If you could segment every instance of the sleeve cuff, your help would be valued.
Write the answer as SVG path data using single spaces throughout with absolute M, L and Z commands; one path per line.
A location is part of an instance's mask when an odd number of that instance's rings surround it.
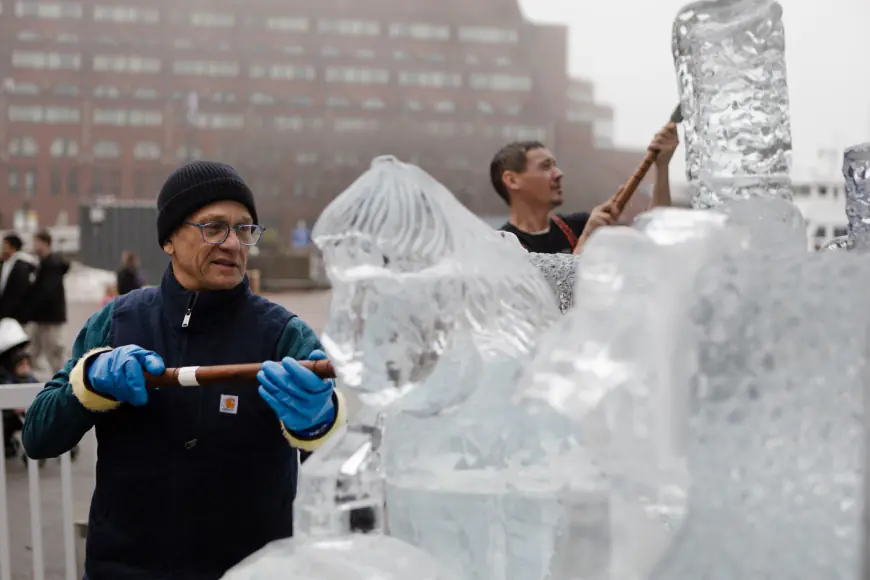
M 80 358 L 70 372 L 69 381 L 74 395 L 86 410 L 97 412 L 105 412 L 118 408 L 121 404 L 120 402 L 96 393 L 88 383 L 87 378 L 87 369 L 96 357 L 100 354 L 112 350 L 109 346 L 96 349 L 90 351 Z
M 344 398 L 340 391 L 334 388 L 332 397 L 335 410 L 335 416 L 331 424 L 326 425 L 309 434 L 288 431 L 282 422 L 280 422 L 282 433 L 287 440 L 293 447 L 304 451 L 313 452 L 318 448 L 336 431 L 346 422 L 346 406 Z

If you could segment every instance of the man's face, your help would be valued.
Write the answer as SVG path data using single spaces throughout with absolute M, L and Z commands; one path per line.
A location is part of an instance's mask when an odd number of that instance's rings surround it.
M 33 246 L 34 252 L 37 256 L 44 257 L 50 253 L 50 249 L 48 245 L 43 241 L 38 238 L 34 238 L 33 242 Z
M 529 203 L 545 206 L 551 209 L 558 207 L 563 203 L 562 180 L 564 175 L 557 166 L 554 155 L 547 148 L 531 149 L 526 154 L 527 165 L 524 173 L 514 174 L 515 184 L 513 188 L 513 194 L 521 197 Z
M 3 240 L 2 245 L 2 250 L 0 250 L 0 257 L 5 260 L 12 256 L 15 252 L 14 248 L 10 245 L 8 241 Z
M 190 290 L 212 290 L 231 289 L 241 282 L 245 274 L 249 246 L 244 246 L 240 243 L 235 230 L 231 230 L 226 240 L 220 244 L 206 243 L 201 228 L 191 225 L 183 225 L 172 236 L 164 249 L 172 256 L 173 266 L 180 283 Z M 232 201 L 221 201 L 206 206 L 184 220 L 188 223 L 237 225 L 253 223 L 251 215 L 243 205 Z

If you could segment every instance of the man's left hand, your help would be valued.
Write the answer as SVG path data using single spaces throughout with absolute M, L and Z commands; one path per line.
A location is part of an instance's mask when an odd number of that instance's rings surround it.
M 260 385 L 259 394 L 269 404 L 288 431 L 295 432 L 307 431 L 333 420 L 336 411 L 333 401 L 333 381 L 322 379 L 290 357 L 286 357 L 279 363 L 271 361 L 264 362 L 257 376 Z M 321 360 L 327 357 L 322 351 L 316 350 L 309 355 L 308 360 Z
M 649 146 L 649 150 L 659 152 L 656 161 L 656 165 L 660 167 L 667 167 L 669 164 L 679 144 L 679 135 L 676 123 L 669 123 L 658 132 Z

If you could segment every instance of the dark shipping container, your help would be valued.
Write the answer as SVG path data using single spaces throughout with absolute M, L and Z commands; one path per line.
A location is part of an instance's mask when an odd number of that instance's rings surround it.
M 157 214 L 156 203 L 137 201 L 110 201 L 112 202 L 82 204 L 79 208 L 80 244 L 80 260 L 85 265 L 106 270 L 116 271 L 120 268 L 122 251 L 128 250 L 138 254 L 147 284 L 152 285 L 158 284 L 169 261 L 168 257 L 158 245 L 156 225 Z

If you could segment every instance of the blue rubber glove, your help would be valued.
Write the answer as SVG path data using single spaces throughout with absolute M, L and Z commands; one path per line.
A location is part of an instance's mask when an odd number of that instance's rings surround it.
M 301 433 L 323 425 L 335 418 L 335 410 L 333 400 L 333 381 L 322 379 L 290 357 L 286 357 L 279 363 L 271 361 L 264 362 L 257 376 L 260 385 L 259 394 L 272 408 L 287 430 Z M 327 357 L 321 350 L 315 350 L 308 356 L 308 360 L 321 360 Z
M 87 373 L 87 378 L 92 389 L 98 393 L 135 406 L 142 406 L 147 403 L 148 397 L 143 369 L 151 374 L 160 375 L 165 371 L 165 365 L 163 359 L 155 353 L 134 345 L 127 345 L 103 353 L 90 363 Z

